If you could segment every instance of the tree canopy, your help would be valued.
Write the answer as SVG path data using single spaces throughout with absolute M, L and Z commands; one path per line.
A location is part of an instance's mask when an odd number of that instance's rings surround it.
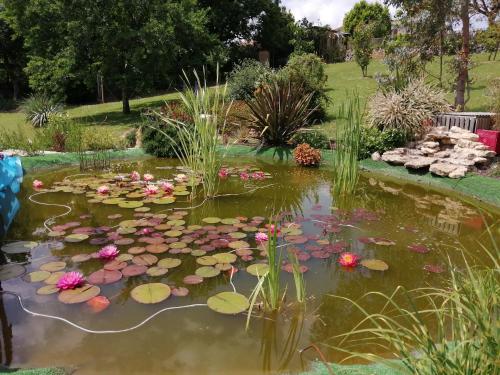
M 364 0 L 357 2 L 354 6 L 344 17 L 343 24 L 344 31 L 349 33 L 352 35 L 355 31 L 357 27 L 361 27 L 365 25 L 372 24 L 373 36 L 377 38 L 389 35 L 391 31 L 391 19 L 388 7 L 385 6 L 379 3 L 369 3 Z

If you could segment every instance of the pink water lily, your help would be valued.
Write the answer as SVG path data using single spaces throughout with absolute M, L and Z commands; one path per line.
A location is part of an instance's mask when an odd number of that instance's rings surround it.
M 171 194 L 174 190 L 174 185 L 172 183 L 168 182 L 163 182 L 161 186 L 164 192 L 168 194 Z
M 267 234 L 262 232 L 258 232 L 257 234 L 256 232 L 255 238 L 257 242 L 263 242 L 268 241 L 268 236 Z
M 154 178 L 155 177 L 151 174 L 144 174 L 143 177 L 144 181 L 149 182 L 153 180 Z
M 103 195 L 109 194 L 110 190 L 110 188 L 106 185 L 102 185 L 97 188 L 97 193 Z
M 155 185 L 146 185 L 146 186 L 143 191 L 147 195 L 154 195 L 158 193 L 159 189 L 159 187 Z
M 82 273 L 74 271 L 70 271 L 72 272 L 65 273 L 58 281 L 56 287 L 61 290 L 65 290 L 74 289 L 84 284 L 85 280 L 85 278 Z
M 42 188 L 44 185 L 42 181 L 38 180 L 35 179 L 33 182 L 33 188 L 38 189 Z
M 280 229 L 278 228 L 273 224 L 272 223 L 269 227 L 269 230 L 271 234 L 274 234 L 275 233 L 275 229 L 279 235 L 280 232 Z
M 140 172 L 134 171 L 130 173 L 130 179 L 133 181 L 139 181 L 141 177 L 139 173 Z
M 219 178 L 223 179 L 227 178 L 229 174 L 227 169 L 225 168 L 221 168 L 218 173 Z
M 107 245 L 100 249 L 98 253 L 98 257 L 101 259 L 106 260 L 110 260 L 114 259 L 119 255 L 119 251 L 115 245 Z
M 154 229 L 150 228 L 144 228 L 140 230 L 139 229 L 138 234 L 143 235 L 149 235 L 153 233 L 154 231 Z
M 265 179 L 265 175 L 264 172 L 260 171 L 258 171 L 253 173 L 252 173 L 251 177 L 253 178 L 251 179 L 257 180 L 261 180 Z
M 245 181 L 249 179 L 250 176 L 249 175 L 247 172 L 241 172 L 240 175 L 240 179 Z
M 338 260 L 339 264 L 345 267 L 353 267 L 357 266 L 357 264 L 360 258 L 358 255 L 350 252 L 344 252 L 342 253 L 341 253 Z

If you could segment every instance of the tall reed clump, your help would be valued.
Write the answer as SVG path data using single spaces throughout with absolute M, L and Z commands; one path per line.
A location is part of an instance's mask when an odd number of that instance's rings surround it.
M 186 74 L 184 73 L 187 90 L 180 94 L 180 99 L 193 123 L 187 123 L 160 113 L 158 117 L 168 125 L 177 128 L 177 139 L 175 140 L 165 132 L 159 130 L 163 135 L 176 144 L 177 148 L 175 152 L 182 165 L 192 173 L 192 182 L 201 178 L 205 198 L 212 198 L 216 195 L 218 187 L 218 173 L 222 164 L 223 156 L 217 152 L 219 141 L 219 135 L 223 133 L 226 123 L 226 119 L 230 106 L 225 104 L 226 86 L 220 86 L 218 72 L 215 87 L 207 87 L 206 77 L 203 81 L 195 70 L 195 87 L 191 86 Z
M 361 109 L 360 99 L 358 93 L 353 93 L 349 98 L 347 104 L 342 103 L 338 111 L 336 133 L 336 147 L 334 157 L 334 190 L 338 193 L 350 193 L 354 191 L 358 180 L 358 158 L 360 147 L 361 134 L 363 117 L 363 112 Z
M 493 264 L 491 268 L 471 266 L 464 258 L 465 266 L 462 270 L 452 269 L 451 278 L 445 286 L 440 288 L 422 288 L 406 292 L 401 286 L 391 295 L 374 292 L 366 294 L 372 303 L 374 298 L 382 298 L 385 302 L 385 308 L 379 313 L 370 313 L 358 303 L 351 301 L 364 316 L 362 320 L 351 332 L 335 337 L 341 341 L 333 347 L 337 350 L 348 354 L 349 358 L 359 358 L 371 361 L 382 361 L 386 359 L 382 356 L 356 351 L 356 345 L 369 345 L 380 352 L 395 353 L 402 363 L 386 362 L 390 366 L 396 366 L 400 372 L 411 374 L 482 375 L 499 373 L 498 360 L 500 353 L 499 303 L 500 293 L 499 279 L 500 273 L 499 248 L 494 244 L 495 255 L 484 249 L 490 256 Z M 402 296 L 408 303 L 403 305 L 399 300 Z

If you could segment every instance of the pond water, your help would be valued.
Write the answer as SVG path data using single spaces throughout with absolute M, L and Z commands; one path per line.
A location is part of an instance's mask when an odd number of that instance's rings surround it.
M 301 357 L 298 352 L 312 343 L 318 344 L 327 360 L 340 360 L 341 355 L 325 346 L 334 335 L 346 332 L 361 318 L 352 305 L 331 297 L 335 295 L 356 299 L 370 291 L 391 293 L 398 284 L 410 289 L 430 285 L 441 285 L 448 272 L 448 258 L 455 267 L 463 264 L 461 248 L 472 262 L 485 261 L 485 254 L 478 242 L 488 245 L 490 238 L 484 231 L 489 225 L 495 238 L 500 240 L 499 217 L 495 212 L 479 209 L 455 198 L 411 186 L 402 186 L 366 177 L 361 178 L 355 194 L 351 198 L 335 199 L 331 193 L 331 173 L 326 170 L 315 170 L 261 161 L 239 159 L 227 162 L 232 168 L 249 166 L 269 174 L 269 179 L 242 181 L 237 175 L 221 181 L 221 194 L 253 192 L 241 195 L 223 196 L 204 203 L 199 199 L 189 203 L 187 195 L 176 195 L 176 202 L 168 204 L 146 203 L 141 208 L 121 208 L 115 204 L 104 204 L 75 186 L 74 181 L 89 183 L 89 176 L 71 176 L 80 173 L 72 168 L 26 176 L 20 195 L 21 209 L 6 236 L 6 244 L 16 241 L 36 241 L 38 245 L 29 254 L 6 254 L 9 260 L 24 263 L 28 273 L 38 270 L 48 262 L 65 261 L 64 271 L 78 270 L 87 276 L 104 267 L 102 260 L 92 259 L 76 262 L 97 251 L 105 244 L 116 242 L 121 254 L 128 254 L 128 249 L 148 246 L 143 237 L 162 239 L 157 242 L 168 243 L 171 249 L 152 248 L 155 257 L 180 259 L 182 263 L 161 276 L 137 275 L 100 286 L 100 293 L 112 303 L 104 310 L 96 313 L 87 303 L 65 304 L 58 301 L 57 294 L 39 295 L 38 291 L 46 282 L 27 282 L 25 276 L 1 282 L 1 288 L 21 295 L 26 308 L 39 313 L 60 316 L 90 330 L 120 330 L 132 327 L 163 308 L 205 303 L 209 297 L 224 291 L 232 291 L 230 271 L 225 271 L 196 285 L 185 285 L 184 278 L 200 267 L 196 257 L 181 248 L 208 250 L 207 255 L 234 250 L 230 248 L 212 250 L 209 246 L 213 240 L 246 241 L 255 248 L 255 227 L 263 228 L 271 215 L 281 214 L 284 242 L 295 242 L 285 249 L 297 252 L 308 270 L 304 274 L 307 298 L 305 311 L 296 308 L 292 274 L 282 271 L 282 283 L 289 286 L 282 314 L 254 317 L 245 330 L 246 314 L 230 315 L 219 314 L 204 306 L 164 311 L 134 331 L 111 334 L 87 333 L 57 320 L 30 316 L 23 311 L 15 297 L 6 294 L 1 298 L 0 315 L 2 322 L 2 361 L 4 365 L 26 367 L 65 366 L 75 368 L 78 374 L 230 374 L 293 373 L 302 371 L 317 354 L 309 350 Z M 134 163 L 122 163 L 113 165 L 113 175 L 132 172 L 151 173 L 157 179 L 170 179 L 178 172 L 173 161 L 150 159 Z M 157 304 L 142 304 L 130 297 L 132 288 L 152 281 L 190 292 L 187 296 L 173 296 Z M 266 261 L 259 250 L 253 250 L 251 260 L 241 251 L 233 266 L 240 270 L 231 277 L 236 291 L 248 296 L 258 280 L 245 270 L 249 264 Z M 366 259 L 380 259 L 390 267 L 385 271 L 374 271 L 360 265 L 352 268 L 341 267 L 337 261 L 340 251 L 351 251 Z M 34 201 L 67 205 L 72 211 L 47 223 L 55 232 L 48 238 L 43 222 L 66 211 L 65 207 L 36 204 L 28 199 L 34 192 L 31 182 L 35 179 L 42 180 L 47 188 L 55 187 L 61 190 L 33 196 Z M 136 226 L 135 232 L 147 227 L 159 233 L 159 237 L 140 235 L 122 229 Z M 123 221 L 140 219 L 151 220 L 145 225 L 128 225 Z M 383 305 L 380 300 L 364 300 L 375 310 Z M 210 217 L 225 219 L 225 224 L 203 222 Z M 74 232 L 84 235 L 72 242 L 64 239 Z M 188 207 L 171 217 L 173 208 Z M 73 183 L 57 184 L 69 175 Z M 134 257 L 144 250 L 132 250 Z

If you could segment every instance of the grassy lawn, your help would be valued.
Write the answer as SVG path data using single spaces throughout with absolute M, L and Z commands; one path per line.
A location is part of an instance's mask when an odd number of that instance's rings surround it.
M 377 85 L 373 77 L 377 72 L 385 72 L 385 67 L 381 61 L 375 60 L 369 65 L 367 78 L 362 77 L 361 70 L 355 62 L 348 62 L 328 65 L 327 70 L 328 77 L 327 86 L 327 93 L 331 100 L 331 104 L 328 109 L 328 120 L 320 126 L 328 135 L 334 136 L 335 114 L 339 105 L 346 100 L 347 94 L 353 90 L 357 90 L 364 104 L 367 98 L 376 92 Z M 102 104 L 69 107 L 67 110 L 70 116 L 83 125 L 89 126 L 104 127 L 117 136 L 121 136 L 136 123 L 141 122 L 140 115 L 141 110 L 150 107 L 160 107 L 165 100 L 173 99 L 176 95 L 175 93 L 130 100 L 132 113 L 124 116 L 121 112 L 121 102 L 114 102 Z M 500 60 L 488 62 L 486 54 L 479 54 L 472 57 L 477 66 L 470 72 L 474 80 L 470 100 L 467 105 L 467 111 L 488 111 L 485 97 L 485 90 L 492 79 L 500 76 Z M 0 128 L 14 130 L 20 126 L 31 132 L 30 126 L 25 122 L 23 113 L 18 112 L 0 112 Z M 428 66 L 429 73 L 436 74 L 440 70 L 437 60 Z M 449 101 L 453 103 L 454 93 L 449 91 L 448 96 Z M 450 78 L 447 74 L 445 81 Z

